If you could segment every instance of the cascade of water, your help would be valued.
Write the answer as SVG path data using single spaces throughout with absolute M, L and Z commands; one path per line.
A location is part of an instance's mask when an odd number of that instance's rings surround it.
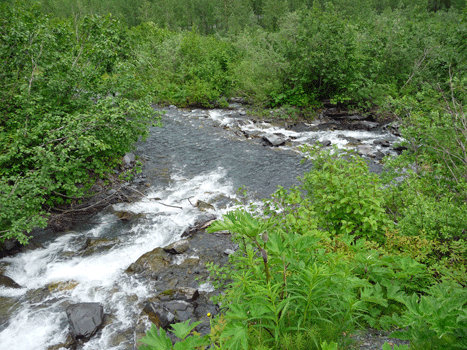
M 190 204 L 200 200 L 204 202 L 212 202 L 219 196 L 230 197 L 235 195 L 232 185 L 224 180 L 225 171 L 218 169 L 212 172 L 186 179 L 181 176 L 174 176 L 172 185 L 165 189 L 152 189 L 140 202 L 119 204 L 92 219 L 104 223 L 87 230 L 79 230 L 65 234 L 41 249 L 34 250 L 4 259 L 8 266 L 6 274 L 13 277 L 23 288 L 19 290 L 0 289 L 0 297 L 19 297 L 21 304 L 20 308 L 11 318 L 8 325 L 0 333 L 0 349 L 15 349 L 20 350 L 45 349 L 49 346 L 65 341 L 68 327 L 64 310 L 70 303 L 85 302 L 100 302 L 115 320 L 103 330 L 102 336 L 87 343 L 85 348 L 94 349 L 108 349 L 112 348 L 107 342 L 110 335 L 132 326 L 141 310 L 133 309 L 130 305 L 136 305 L 138 300 L 143 300 L 151 292 L 145 282 L 127 276 L 123 271 L 143 254 L 157 247 L 165 246 L 179 239 L 184 230 L 196 221 L 201 212 Z M 115 243 L 108 250 L 87 256 L 81 255 L 75 242 L 84 240 L 79 237 L 109 239 Z M 135 223 L 115 232 L 116 216 L 110 211 L 124 211 L 140 216 Z M 161 203 L 175 206 L 169 208 Z M 158 198 L 157 203 L 149 198 Z

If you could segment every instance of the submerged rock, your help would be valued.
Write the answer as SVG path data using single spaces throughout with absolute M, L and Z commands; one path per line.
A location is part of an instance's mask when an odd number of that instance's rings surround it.
M 103 322 L 105 317 L 102 304 L 89 302 L 91 303 L 85 303 L 73 304 L 67 307 L 66 311 L 72 334 L 75 339 L 88 339 L 94 335 L 98 330 Z

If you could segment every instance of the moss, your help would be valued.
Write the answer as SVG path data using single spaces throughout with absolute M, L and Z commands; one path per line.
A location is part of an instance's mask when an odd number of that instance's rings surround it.
M 173 289 L 169 289 L 161 293 L 160 294 L 160 295 L 169 296 L 171 297 L 177 292 Z

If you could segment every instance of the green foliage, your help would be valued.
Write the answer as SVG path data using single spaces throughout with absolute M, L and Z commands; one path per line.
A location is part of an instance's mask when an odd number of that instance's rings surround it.
M 397 346 L 399 345 L 394 345 L 394 347 L 387 343 L 385 343 L 382 348 L 382 350 L 409 350 L 409 346 L 404 344 L 405 345 Z
M 47 222 L 45 208 L 73 200 L 84 195 L 97 177 L 101 177 L 118 164 L 121 156 L 132 148 L 134 142 L 147 135 L 147 127 L 157 119 L 147 100 L 136 101 L 128 98 L 132 96 L 131 79 L 132 63 L 124 29 L 119 22 L 110 17 L 85 17 L 77 21 L 62 21 L 42 15 L 37 8 L 26 9 L 21 7 L 11 8 L 2 5 L 0 21 L 0 71 L 0 88 L 2 92 L 0 131 L 0 241 L 10 237 L 18 238 L 22 244 L 27 242 L 26 233 L 38 226 L 43 228 Z
M 234 47 L 230 44 L 212 37 L 203 37 L 194 30 L 180 34 L 157 28 L 153 23 L 147 23 L 132 29 L 133 50 L 141 63 L 138 68 L 136 77 L 145 89 L 141 94 L 150 94 L 157 102 L 176 104 L 180 106 L 200 106 L 211 107 L 220 104 L 223 97 L 228 96 L 234 82 L 231 71 L 231 67 L 237 57 Z
M 367 163 L 360 157 L 352 154 L 340 155 L 336 148 L 333 152 L 316 147 L 310 150 L 313 161 L 313 170 L 305 174 L 302 179 L 302 187 L 310 201 L 311 208 L 316 212 L 319 222 L 319 226 L 333 234 L 352 234 L 356 236 L 370 238 L 377 241 L 383 241 L 385 230 L 391 227 L 391 223 L 384 209 L 384 196 L 380 184 L 378 176 L 369 172 Z
M 213 223 L 208 231 L 229 230 L 239 245 L 238 252 L 230 257 L 230 265 L 223 268 L 209 265 L 213 280 L 220 286 L 225 283 L 226 293 L 220 297 L 223 307 L 222 325 L 217 328 L 218 336 L 212 340 L 219 347 L 227 349 L 263 348 L 268 349 L 313 349 L 345 347 L 345 338 L 341 336 L 362 324 L 377 328 L 392 329 L 408 329 L 394 334 L 421 346 L 461 347 L 465 330 L 464 319 L 466 300 L 463 287 L 452 281 L 462 280 L 461 268 L 454 269 L 451 262 L 439 260 L 441 242 L 421 236 L 405 236 L 395 231 L 388 231 L 384 236 L 382 229 L 388 220 L 384 210 L 384 193 L 377 178 L 369 174 L 366 163 L 349 154 L 345 157 L 314 150 L 314 169 L 302 177 L 302 188 L 280 189 L 265 204 L 262 217 L 243 210 L 227 213 L 223 220 Z M 366 229 L 355 225 L 354 231 L 336 230 L 337 225 L 323 224 L 335 220 L 335 216 L 325 217 L 331 209 L 339 213 L 341 199 L 365 198 L 355 207 L 368 209 L 367 216 L 376 215 L 380 224 Z M 347 189 L 346 180 L 349 188 L 361 186 L 357 192 L 339 192 L 340 188 Z M 347 213 L 349 222 L 360 216 L 359 211 Z M 330 202 L 332 207 L 325 210 L 320 209 Z M 366 197 L 378 200 L 377 205 Z M 366 188 L 371 189 L 363 196 Z
M 190 324 L 191 320 L 187 320 L 187 321 L 171 325 L 173 334 L 180 340 L 174 344 L 168 336 L 165 330 L 161 328 L 159 329 L 153 324 L 144 337 L 139 341 L 145 344 L 139 347 L 139 350 L 180 350 L 203 349 L 209 344 L 209 337 L 207 336 L 202 337 L 194 331 L 195 327 L 201 323 L 201 321 L 195 322 Z
M 433 286 L 426 291 L 426 295 L 419 296 L 415 294 L 411 296 L 406 296 L 398 297 L 398 301 L 402 302 L 407 308 L 405 313 L 401 316 L 395 317 L 396 323 L 402 328 L 408 327 L 407 330 L 395 332 L 391 335 L 396 338 L 411 340 L 420 348 L 429 347 L 432 349 L 464 349 L 466 345 L 467 313 L 467 291 L 459 285 L 454 284 L 442 283 Z

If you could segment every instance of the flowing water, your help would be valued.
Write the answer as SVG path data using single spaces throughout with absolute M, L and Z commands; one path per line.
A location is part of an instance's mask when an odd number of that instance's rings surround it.
M 123 203 L 107 208 L 84 224 L 47 242 L 43 247 L 0 260 L 0 273 L 10 277 L 24 288 L 18 289 L 0 287 L 0 304 L 5 315 L 0 315 L 0 350 L 43 350 L 64 342 L 69 331 L 65 310 L 69 304 L 80 302 L 101 302 L 112 320 L 101 333 L 82 346 L 82 349 L 128 349 L 117 341 L 115 335 L 135 327 L 135 321 L 142 310 L 136 306 L 151 293 L 148 283 L 128 275 L 123 271 L 143 254 L 157 247 L 164 246 L 179 239 L 186 228 L 195 223 L 202 213 L 192 204 L 198 201 L 210 203 L 212 212 L 219 215 L 235 205 L 239 186 L 244 186 L 249 192 L 252 200 L 266 197 L 274 191 L 278 185 L 289 187 L 297 182 L 296 178 L 311 167 L 309 162 L 302 163 L 303 156 L 296 150 L 299 144 L 328 140 L 340 147 L 347 147 L 352 143 L 347 140 L 358 139 L 361 145 L 372 145 L 373 140 L 388 139 L 393 142 L 396 138 L 380 131 L 313 130 L 312 125 L 307 125 L 300 131 L 249 120 L 241 111 L 240 106 L 233 110 L 186 111 L 170 107 L 163 118 L 163 128 L 153 128 L 147 140 L 138 144 L 135 153 L 144 159 L 143 176 L 137 181 L 145 183 L 143 199 L 135 203 Z M 255 135 L 275 134 L 285 135 L 291 141 L 280 147 L 266 147 L 261 138 L 250 137 Z M 83 248 L 90 239 L 109 243 L 91 253 L 83 253 Z M 115 215 L 119 210 L 134 213 L 136 219 L 123 223 Z M 379 166 L 372 162 L 375 169 Z

